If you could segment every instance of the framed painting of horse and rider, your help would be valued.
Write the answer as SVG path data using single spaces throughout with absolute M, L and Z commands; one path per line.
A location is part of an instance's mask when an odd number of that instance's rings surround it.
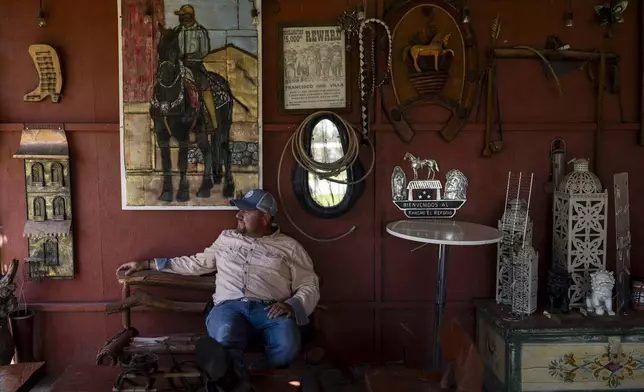
M 262 186 L 261 159 L 261 0 L 117 0 L 119 7 L 119 29 L 121 120 L 121 180 L 123 209 L 231 209 L 227 200 Z

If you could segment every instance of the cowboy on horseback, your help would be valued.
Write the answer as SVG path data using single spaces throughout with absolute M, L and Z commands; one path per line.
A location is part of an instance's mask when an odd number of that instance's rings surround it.
M 196 21 L 194 7 L 186 3 L 173 13 L 179 17 L 179 26 L 175 27 L 178 32 L 178 38 L 181 58 L 184 65 L 190 70 L 191 78 L 195 83 L 208 112 L 213 126 L 216 124 L 215 111 L 215 106 L 212 96 L 208 70 L 206 70 L 203 61 L 210 51 L 210 41 L 207 29 Z
M 207 29 L 200 24 L 196 22 L 194 8 L 190 5 L 183 5 L 181 8 L 173 13 L 179 17 L 179 26 L 175 28 L 179 31 L 179 46 L 183 62 L 192 71 L 195 76 L 203 71 L 203 60 L 210 51 L 210 43 Z

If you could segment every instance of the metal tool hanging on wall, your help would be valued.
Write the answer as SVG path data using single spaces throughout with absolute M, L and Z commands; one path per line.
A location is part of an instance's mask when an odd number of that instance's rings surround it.
M 551 158 L 551 178 L 555 190 L 559 184 L 566 174 L 566 159 L 567 149 L 565 141 L 563 139 L 557 138 L 552 141 L 551 144 L 550 154 Z
M 491 45 L 488 51 L 488 63 L 486 69 L 482 74 L 479 82 L 480 86 L 480 91 L 477 112 L 477 118 L 485 93 L 486 120 L 485 143 L 482 155 L 485 157 L 491 157 L 493 153 L 498 153 L 502 151 L 503 147 L 503 141 L 502 126 L 499 97 L 498 91 L 496 87 L 496 63 L 493 49 L 496 45 L 501 29 L 501 22 L 500 17 L 497 13 L 497 17 L 493 20 L 491 28 Z M 496 130 L 493 130 L 494 124 L 494 115 L 496 115 Z
M 551 202 L 547 203 L 551 212 L 554 208 L 554 193 L 562 179 L 565 177 L 567 165 L 566 161 L 567 149 L 565 141 L 559 137 L 551 141 L 549 155 L 550 163 L 549 178 L 542 186 L 543 191 L 551 197 Z M 550 271 L 548 277 L 548 285 L 550 289 L 549 293 L 554 296 L 558 303 L 557 308 L 561 307 L 560 301 L 565 291 L 565 298 L 567 298 L 567 289 L 569 285 L 569 279 L 568 275 L 556 269 L 553 270 L 552 262 L 554 259 L 554 246 L 551 242 L 549 251 L 550 255 L 549 264 Z M 553 225 L 552 214 L 549 215 L 549 226 Z M 567 302 L 563 308 L 567 312 Z
M 362 132 L 365 137 L 369 135 L 370 116 L 368 108 L 371 100 L 375 94 L 376 89 L 380 88 L 388 79 L 391 71 L 392 43 L 392 35 L 388 27 L 382 20 L 375 18 L 366 18 L 364 9 L 364 5 L 361 1 L 357 7 L 356 11 L 349 12 L 343 11 L 341 15 L 338 19 L 338 23 L 341 29 L 345 31 L 349 42 L 354 35 L 358 38 L 360 67 L 359 76 L 359 84 L 361 103 L 361 118 Z M 384 28 L 387 38 L 388 45 L 387 64 L 387 68 L 380 82 L 376 83 L 376 50 L 375 45 L 376 35 L 376 29 L 378 25 Z M 365 35 L 367 31 L 371 32 L 370 55 L 370 61 L 368 65 L 366 59 L 365 40 Z M 367 90 L 366 79 L 370 76 L 371 82 L 371 87 Z M 347 49 L 351 49 L 349 43 Z

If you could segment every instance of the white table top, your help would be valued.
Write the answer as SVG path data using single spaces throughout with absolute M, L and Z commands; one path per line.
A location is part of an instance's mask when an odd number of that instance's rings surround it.
M 423 219 L 409 219 L 389 223 L 386 228 L 388 233 L 394 236 L 408 240 L 418 242 L 436 244 L 468 246 L 466 245 L 481 245 L 497 243 L 502 240 L 502 233 L 497 229 L 487 226 L 473 223 L 456 221 L 443 219 L 427 220 Z

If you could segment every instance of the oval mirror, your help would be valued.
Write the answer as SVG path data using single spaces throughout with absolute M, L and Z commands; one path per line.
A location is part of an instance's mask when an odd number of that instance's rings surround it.
M 298 201 L 309 213 L 322 218 L 331 218 L 339 216 L 347 212 L 355 203 L 362 193 L 364 186 L 363 182 L 351 185 L 343 184 L 319 178 L 316 174 L 310 173 L 300 166 L 296 164 L 293 171 L 293 188 Z M 304 132 L 304 141 L 311 159 L 318 163 L 334 163 L 343 157 L 348 143 L 348 131 L 341 123 L 337 123 L 335 118 L 327 115 L 322 115 L 312 121 Z M 332 178 L 342 182 L 351 182 L 364 176 L 364 168 L 358 159 L 350 168 Z

